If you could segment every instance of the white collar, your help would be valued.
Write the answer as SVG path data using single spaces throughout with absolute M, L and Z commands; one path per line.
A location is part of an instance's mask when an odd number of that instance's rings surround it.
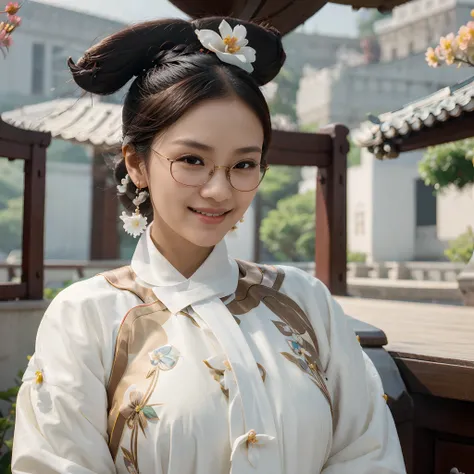
M 171 312 L 175 313 L 195 303 L 204 301 L 213 298 L 221 298 L 233 294 L 237 287 L 239 275 L 238 265 L 235 260 L 228 255 L 227 247 L 224 240 L 218 243 L 205 261 L 188 280 L 158 251 L 151 238 L 149 226 L 144 234 L 140 238 L 132 258 L 131 267 L 141 282 L 152 288 L 156 296 Z

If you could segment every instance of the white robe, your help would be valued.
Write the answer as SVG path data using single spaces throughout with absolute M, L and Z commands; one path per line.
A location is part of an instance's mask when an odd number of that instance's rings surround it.
M 371 361 L 365 356 L 343 312 L 320 281 L 293 267 L 271 268 L 245 276 L 236 261 L 230 257 L 222 241 L 192 277 L 186 280 L 157 250 L 146 231 L 139 242 L 131 265 L 142 293 L 124 289 L 102 274 L 75 284 L 62 291 L 49 306 L 38 330 L 35 353 L 29 364 L 18 397 L 12 468 L 13 473 L 56 474 L 127 474 L 401 474 L 406 472 L 394 423 L 384 397 L 381 381 Z

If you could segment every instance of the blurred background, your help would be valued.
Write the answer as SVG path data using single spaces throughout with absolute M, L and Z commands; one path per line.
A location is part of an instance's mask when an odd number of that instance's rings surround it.
M 363 126 L 377 121 L 380 114 L 396 110 L 470 78 L 473 68 L 439 67 L 430 69 L 425 60 L 426 49 L 437 45 L 441 37 L 469 22 L 474 0 L 413 0 L 385 14 L 373 9 L 354 10 L 349 6 L 328 4 L 304 24 L 284 38 L 288 60 L 279 76 L 263 89 L 271 108 L 275 129 L 312 132 L 329 123 L 343 123 L 351 130 L 347 185 L 347 226 L 349 278 L 373 278 L 373 282 L 399 274 L 406 280 L 444 282 L 451 287 L 442 300 L 462 304 L 455 280 L 471 256 L 474 245 L 474 190 L 468 178 L 461 186 L 434 178 L 430 163 L 446 161 L 451 155 L 446 146 L 404 153 L 396 160 L 380 161 L 355 138 Z M 187 16 L 167 1 L 83 0 L 27 0 L 21 10 L 23 22 L 14 35 L 14 42 L 7 56 L 1 60 L 0 91 L 0 111 L 8 118 L 16 115 L 46 117 L 53 111 L 57 100 L 80 97 L 80 92 L 71 81 L 65 62 L 70 55 L 76 61 L 85 50 L 99 39 L 131 23 L 154 18 Z M 237 232 L 228 237 L 229 248 L 236 257 L 267 262 L 287 262 L 314 272 L 316 168 L 274 166 L 266 176 L 257 199 Z M 92 177 L 93 148 L 77 144 L 77 135 L 55 140 L 48 150 L 46 190 L 45 257 L 47 261 L 88 261 L 91 257 L 91 213 L 94 185 Z M 21 262 L 23 180 L 22 163 L 0 160 L 0 262 L 15 263 Z M 135 243 L 120 230 L 120 259 L 130 259 Z M 76 273 L 52 276 L 46 268 L 46 284 L 53 287 L 77 277 Z M 118 114 L 124 91 L 99 100 L 115 106 Z M 463 156 L 474 146 L 468 141 L 454 147 Z M 423 295 L 420 289 L 418 300 L 438 301 L 433 292 Z M 9 279 L 7 272 L 0 269 L 0 279 Z M 372 289 L 368 294 L 390 297 Z M 353 284 L 354 294 L 365 296 Z M 393 297 L 403 299 L 403 294 L 392 292 Z

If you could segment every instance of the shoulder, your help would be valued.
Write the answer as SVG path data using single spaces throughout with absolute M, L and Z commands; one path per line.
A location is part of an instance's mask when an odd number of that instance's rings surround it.
M 310 297 L 311 299 L 316 298 L 326 302 L 331 296 L 329 291 L 325 285 L 317 278 L 305 271 L 297 267 L 284 265 L 285 266 L 276 266 L 277 269 L 285 275 L 281 290 L 291 297 L 293 297 L 299 300 L 304 300 Z
M 51 326 L 60 327 L 61 331 L 69 332 L 80 328 L 89 329 L 100 326 L 104 327 L 109 323 L 122 319 L 128 309 L 140 303 L 134 295 L 127 291 L 121 290 L 113 286 L 100 274 L 94 277 L 76 282 L 62 290 L 51 302 L 46 311 L 41 324 L 43 326 Z
M 96 276 L 76 282 L 68 286 L 59 292 L 57 296 L 52 300 L 48 309 L 53 309 L 59 306 L 65 306 L 70 305 L 75 307 L 82 306 L 96 306 L 120 295 L 122 291 L 114 287 L 101 275 Z

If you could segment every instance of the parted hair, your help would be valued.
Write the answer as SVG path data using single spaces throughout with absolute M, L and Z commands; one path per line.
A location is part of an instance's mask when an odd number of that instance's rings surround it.
M 151 21 L 133 25 L 107 37 L 86 51 L 76 64 L 70 57 L 68 64 L 74 80 L 84 91 L 100 95 L 109 95 L 118 91 L 133 79 L 125 97 L 122 113 L 122 130 L 124 142 L 133 146 L 138 155 L 146 162 L 150 154 L 150 147 L 157 134 L 162 133 L 190 109 L 205 100 L 236 96 L 245 103 L 255 112 L 261 123 L 264 131 L 263 161 L 271 138 L 271 122 L 268 106 L 259 87 L 271 81 L 279 72 L 285 60 L 285 56 L 279 32 L 273 28 L 231 18 L 224 18 L 233 27 L 240 23 L 246 27 L 249 45 L 257 51 L 253 72 L 249 73 L 236 66 L 221 62 L 215 54 L 203 48 L 195 33 L 195 29 L 210 29 L 217 31 L 223 17 L 209 17 L 191 21 L 172 19 Z M 119 196 L 126 209 L 132 210 L 136 187 L 130 180 L 126 193 Z M 114 173 L 116 182 L 120 183 L 127 173 L 125 163 L 123 159 L 117 161 Z M 141 213 L 151 219 L 153 214 L 151 200 L 147 201 L 140 206 Z

